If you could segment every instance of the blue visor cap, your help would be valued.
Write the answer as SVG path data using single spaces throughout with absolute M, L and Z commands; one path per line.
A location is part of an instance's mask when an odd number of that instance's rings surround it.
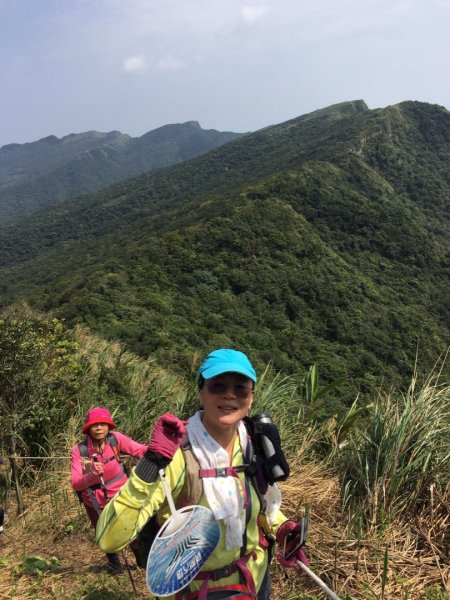
M 257 376 L 254 368 L 246 355 L 239 351 L 231 349 L 220 349 L 212 352 L 208 355 L 200 367 L 197 376 L 196 381 L 198 382 L 199 378 L 210 379 L 223 373 L 229 372 L 233 372 L 241 374 L 249 378 L 256 383 Z

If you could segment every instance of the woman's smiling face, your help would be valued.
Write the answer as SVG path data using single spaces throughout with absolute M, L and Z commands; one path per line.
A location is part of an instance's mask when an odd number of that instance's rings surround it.
M 247 416 L 251 407 L 253 400 L 253 384 L 252 380 L 245 376 L 238 373 L 230 372 L 226 372 L 205 381 L 199 393 L 199 399 L 204 411 L 203 414 L 203 424 L 207 430 L 213 430 L 217 428 L 226 428 L 235 426 L 240 420 Z

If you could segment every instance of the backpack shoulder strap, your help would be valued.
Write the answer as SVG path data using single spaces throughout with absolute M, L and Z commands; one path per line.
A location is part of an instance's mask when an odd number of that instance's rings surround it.
M 88 458 L 88 452 L 87 439 L 87 435 L 82 442 L 78 443 L 78 447 L 80 454 L 80 456 L 84 458 Z
M 107 436 L 106 437 L 106 443 L 109 443 L 113 449 L 115 449 L 119 450 L 119 446 L 118 441 L 116 437 L 112 432 L 108 432 Z
M 113 451 L 115 458 L 121 467 L 124 472 L 129 476 L 129 469 L 122 460 L 121 451 L 118 440 L 114 433 L 108 432 L 106 437 L 106 441 L 111 447 Z M 122 454 L 127 455 L 126 452 Z
M 87 458 L 88 456 L 87 436 L 78 444 L 78 448 L 80 452 L 81 457 Z M 118 440 L 114 434 L 109 432 L 106 437 L 106 443 L 109 443 L 113 449 L 118 449 Z
M 128 456 L 129 456 L 129 454 L 120 448 L 118 439 L 115 435 L 114 433 L 110 432 L 107 435 L 106 440 L 111 446 L 118 462 L 122 462 L 121 457 L 121 455 Z
M 182 507 L 190 505 L 198 505 L 203 494 L 203 484 L 199 474 L 200 470 L 200 466 L 193 452 L 189 442 L 187 440 L 181 447 L 181 448 L 185 462 L 185 477 L 183 485 L 177 501 L 178 507 Z
M 187 438 L 185 438 L 182 443 L 181 448 L 185 462 L 185 476 L 183 485 L 176 501 L 176 509 L 183 508 L 190 505 L 195 505 L 199 503 L 203 493 L 203 484 L 199 476 L 200 466 L 192 451 L 191 447 Z M 160 527 L 158 519 L 159 514 L 169 509 L 167 500 L 165 500 L 159 510 L 147 522 L 139 534 L 139 538 L 141 546 L 141 559 L 146 562 L 150 548 Z

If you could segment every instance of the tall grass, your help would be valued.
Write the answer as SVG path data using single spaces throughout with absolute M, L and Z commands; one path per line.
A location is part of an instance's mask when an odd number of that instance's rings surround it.
M 172 412 L 185 419 L 196 411 L 198 404 L 198 393 L 194 381 L 188 381 L 160 367 L 151 359 L 144 359 L 124 350 L 119 344 L 105 341 L 92 335 L 82 328 L 78 327 L 76 333 L 79 344 L 81 357 L 84 367 L 83 381 L 78 406 L 73 408 L 69 417 L 69 422 L 77 421 L 80 431 L 85 413 L 93 406 L 102 405 L 110 410 L 118 427 L 128 435 L 139 441 L 146 441 L 157 417 L 167 411 Z M 305 434 L 305 413 L 304 394 L 301 383 L 292 376 L 285 376 L 275 372 L 269 364 L 258 379 L 255 392 L 255 401 L 252 414 L 267 412 L 279 428 L 288 450 L 296 448 Z
M 302 400 L 299 384 L 293 376 L 284 376 L 279 373 L 273 372 L 272 366 L 268 365 L 259 377 L 256 386 L 254 403 L 251 414 L 265 413 L 269 415 L 278 428 L 282 439 L 285 451 L 294 451 L 301 442 L 306 432 L 304 425 L 305 406 Z
M 95 406 L 102 405 L 109 409 L 119 429 L 131 437 L 142 442 L 146 441 L 157 417 L 167 411 L 173 412 L 180 416 L 185 416 L 190 406 L 194 404 L 192 391 L 183 379 L 161 368 L 150 358 L 144 359 L 124 350 L 120 344 L 108 342 L 94 336 L 81 328 L 77 328 L 76 333 L 80 346 L 80 352 L 84 367 L 84 382 L 77 413 L 80 430 L 85 412 Z
M 430 486 L 435 485 L 439 491 L 445 489 L 450 480 L 450 386 L 439 385 L 437 377 L 432 376 L 418 390 L 415 376 L 406 394 L 381 393 L 375 403 L 370 417 L 364 427 L 353 435 L 342 460 L 343 474 L 344 503 L 355 512 L 362 514 L 371 525 L 380 525 L 396 517 L 403 518 L 416 513 L 429 497 Z

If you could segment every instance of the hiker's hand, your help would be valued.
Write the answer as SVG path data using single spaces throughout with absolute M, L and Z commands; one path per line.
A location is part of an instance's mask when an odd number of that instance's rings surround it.
M 186 426 L 187 421 L 183 421 L 171 413 L 166 413 L 158 418 L 153 429 L 148 449 L 149 450 L 165 457 L 171 460 L 179 447 L 186 432 Z
M 92 472 L 93 472 L 100 477 L 101 476 L 102 476 L 104 471 L 104 467 L 103 463 L 99 462 L 97 462 L 93 460 L 91 464 L 92 464 Z
M 288 568 L 297 567 L 297 560 L 308 566 L 308 561 L 303 546 L 305 542 L 305 522 L 301 520 L 298 522 L 288 520 L 281 525 L 276 535 L 276 539 L 279 550 L 276 554 L 277 559 L 283 567 Z
M 160 469 L 165 469 L 180 446 L 186 431 L 186 421 L 181 420 L 171 413 L 166 413 L 158 418 L 152 431 L 150 441 L 146 451 L 139 461 L 133 472 L 143 481 L 147 483 L 151 483 L 157 480 Z

